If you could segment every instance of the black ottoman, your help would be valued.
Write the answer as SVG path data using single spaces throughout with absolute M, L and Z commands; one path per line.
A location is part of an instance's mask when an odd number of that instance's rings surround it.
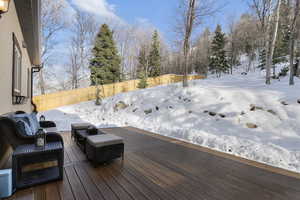
M 86 145 L 86 155 L 88 159 L 89 160 L 95 165 L 105 163 L 110 161 L 114 159 L 122 157 L 123 160 L 124 156 L 124 143 L 122 138 L 111 134 L 103 134 L 101 135 L 88 136 L 87 138 Z
M 89 127 L 94 126 L 92 124 L 88 123 L 75 123 L 71 124 L 71 138 L 74 138 L 76 142 L 77 139 L 76 134 L 77 129 L 78 130 L 87 130 Z

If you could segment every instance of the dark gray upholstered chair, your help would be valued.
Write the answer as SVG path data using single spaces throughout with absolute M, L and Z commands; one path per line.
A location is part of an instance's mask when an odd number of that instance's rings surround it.
M 35 142 L 35 135 L 28 135 L 23 132 L 18 128 L 18 124 L 16 122 L 12 117 L 14 113 L 10 113 L 5 115 L 0 116 L 0 139 L 11 145 L 13 149 L 14 149 L 20 145 L 27 144 L 34 144 Z M 63 141 L 62 136 L 56 133 L 47 132 L 46 137 L 46 141 L 49 142 L 56 142 L 60 141 L 63 145 Z

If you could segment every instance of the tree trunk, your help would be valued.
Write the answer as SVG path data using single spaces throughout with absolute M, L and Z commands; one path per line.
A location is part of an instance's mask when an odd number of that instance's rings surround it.
M 294 68 L 294 44 L 295 42 L 293 32 L 290 39 L 290 57 L 289 62 L 290 60 L 290 74 L 289 85 L 294 85 L 294 73 L 295 75 Z
M 43 69 L 41 69 L 41 71 L 39 73 L 39 82 L 38 83 L 41 95 L 44 95 L 45 93 L 45 85 L 44 76 Z
M 184 44 L 184 70 L 183 83 L 183 87 L 188 87 L 188 82 L 187 78 L 188 70 L 188 44 Z
M 274 52 L 276 42 L 278 31 L 280 15 L 281 1 L 282 0 L 278 0 L 277 7 L 276 16 L 275 29 L 273 33 L 272 39 L 269 41 L 268 42 L 270 43 L 269 54 L 268 52 L 266 71 L 267 69 L 266 76 L 266 84 L 271 84 L 271 68 Z M 273 75 L 275 76 L 275 68 L 273 71 Z M 266 33 L 269 34 L 269 32 Z M 269 25 L 270 27 L 270 24 Z
M 196 0 L 189 0 L 189 4 L 186 19 L 185 34 L 183 47 L 184 53 L 184 72 L 183 83 L 183 87 L 188 87 L 187 75 L 188 73 L 188 57 L 190 48 L 189 44 L 194 24 L 195 16 L 195 12 Z
M 295 42 L 295 37 L 298 36 L 299 32 L 299 29 L 296 27 L 297 23 L 298 15 L 299 17 L 300 0 L 296 0 L 296 3 L 294 11 L 294 16 L 292 20 L 290 34 L 291 34 L 289 43 L 290 47 L 290 76 L 289 85 L 294 85 L 294 79 L 295 71 L 294 64 L 294 60 Z

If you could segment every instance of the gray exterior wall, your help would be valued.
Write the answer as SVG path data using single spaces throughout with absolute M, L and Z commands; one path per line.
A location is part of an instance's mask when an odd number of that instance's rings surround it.
M 29 98 L 26 103 L 22 105 L 12 105 L 12 90 L 13 56 L 13 33 L 17 39 L 21 49 L 22 55 L 22 73 L 21 71 L 22 82 L 21 95 L 26 96 L 30 95 L 30 81 L 30 77 L 28 77 L 28 71 L 32 66 L 28 54 L 27 49 L 22 47 L 22 44 L 24 40 L 15 6 L 14 1 L 11 1 L 8 13 L 3 14 L 0 20 L 0 25 L 1 29 L 0 34 L 0 115 L 6 113 L 19 110 L 23 110 L 29 112 L 31 111 L 31 103 Z

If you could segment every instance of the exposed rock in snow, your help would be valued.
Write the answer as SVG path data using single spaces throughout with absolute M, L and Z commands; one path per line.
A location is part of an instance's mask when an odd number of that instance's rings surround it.
M 145 110 L 144 112 L 147 116 L 147 114 L 151 114 L 152 113 L 152 109 L 147 109 L 149 110 Z
M 266 111 L 274 115 L 276 115 L 278 114 L 274 111 L 272 110 L 268 110 Z
M 246 123 L 246 125 L 248 128 L 255 129 L 259 127 L 255 124 L 251 123 Z
M 225 118 L 227 116 L 224 114 L 220 114 L 218 115 L 222 118 Z
M 214 112 L 209 112 L 209 115 L 212 116 L 216 116 L 218 114 Z
M 281 82 L 273 80 L 271 85 L 265 85 L 264 74 L 257 73 L 248 73 L 247 77 L 239 74 L 225 76 L 219 79 L 211 78 L 204 80 L 191 81 L 188 88 L 183 88 L 181 83 L 174 84 L 125 93 L 104 99 L 101 106 L 95 106 L 94 101 L 64 107 L 43 113 L 47 119 L 56 121 L 58 129 L 63 131 L 70 130 L 70 124 L 75 122 L 89 122 L 101 127 L 132 126 L 170 137 L 175 138 L 238 156 L 279 167 L 300 172 L 300 105 L 296 103 L 299 99 L 300 83 L 299 79 L 295 78 L 295 85 L 291 87 L 288 83 L 288 77 L 281 78 Z M 254 111 L 249 111 L 249 104 L 255 105 Z M 246 124 L 251 122 L 255 128 L 248 128 Z M 215 113 L 215 117 L 210 117 L 209 112 Z M 283 106 L 283 101 L 290 106 Z M 227 116 L 223 119 L 219 114 Z M 160 109 L 157 112 L 156 106 Z
M 263 110 L 265 110 L 261 107 L 257 106 L 253 104 L 250 104 L 250 111 Z
M 114 110 L 116 113 L 118 110 L 122 110 L 127 108 L 128 107 L 130 106 L 128 105 L 122 101 L 119 101 L 116 105 L 115 103 Z

